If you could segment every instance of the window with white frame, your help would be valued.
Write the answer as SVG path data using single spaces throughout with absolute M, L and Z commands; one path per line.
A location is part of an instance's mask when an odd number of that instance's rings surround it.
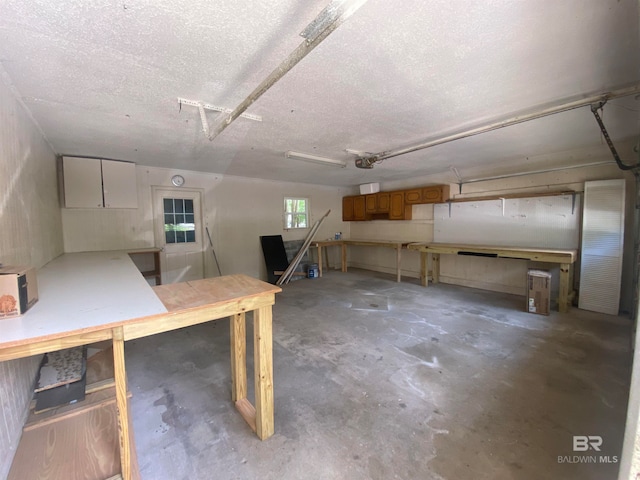
M 284 228 L 288 229 L 309 228 L 309 198 L 303 198 L 285 197 L 284 202 Z

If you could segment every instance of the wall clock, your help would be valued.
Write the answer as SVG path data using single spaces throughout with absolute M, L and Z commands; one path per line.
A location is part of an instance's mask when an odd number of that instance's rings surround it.
M 179 175 L 174 175 L 171 179 L 171 181 L 173 185 L 178 187 L 182 186 L 185 182 L 185 180 L 183 176 Z

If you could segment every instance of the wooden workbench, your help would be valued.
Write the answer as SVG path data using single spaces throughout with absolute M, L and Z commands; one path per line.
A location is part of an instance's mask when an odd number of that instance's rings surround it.
M 368 246 L 386 248 L 391 248 L 396 250 L 396 274 L 397 282 L 401 282 L 401 270 L 402 272 L 401 255 L 402 249 L 407 247 L 410 242 L 383 240 L 369 240 L 346 239 L 342 240 L 337 240 L 315 241 L 310 245 L 317 248 L 317 254 L 319 269 L 319 276 L 322 277 L 322 262 L 323 256 L 322 249 L 331 246 L 341 246 L 341 272 L 347 272 L 347 246 Z
M 280 288 L 244 275 L 234 275 L 150 288 L 125 251 L 64 254 L 38 271 L 39 300 L 24 316 L 2 320 L 0 331 L 0 362 L 106 340 L 113 343 L 115 390 L 118 419 L 119 455 L 122 479 L 132 479 L 132 456 L 136 452 L 131 440 L 131 422 L 129 416 L 124 349 L 125 341 L 226 317 L 231 317 L 231 341 L 232 399 L 241 414 L 261 439 L 266 439 L 274 433 L 273 410 L 272 356 L 272 306 Z M 247 399 L 245 316 L 247 311 L 254 311 L 255 408 Z M 50 468 L 49 452 L 27 452 L 27 456 L 34 465 L 40 460 Z M 90 462 L 75 461 L 74 466 Z M 21 458 L 19 446 L 16 458 Z M 90 478 L 79 474 L 75 478 Z M 49 478 L 72 478 L 67 476 Z
M 509 258 L 560 264 L 560 285 L 558 305 L 560 313 L 568 311 L 570 304 L 570 297 L 572 293 L 573 265 L 577 258 L 577 250 L 540 249 L 528 248 L 470 245 L 427 243 L 411 243 L 406 247 L 410 250 L 418 250 L 421 254 L 420 280 L 423 287 L 428 285 L 427 269 L 428 257 L 431 256 L 432 266 L 432 283 L 439 283 L 440 263 L 440 254 L 468 255 L 495 258 Z

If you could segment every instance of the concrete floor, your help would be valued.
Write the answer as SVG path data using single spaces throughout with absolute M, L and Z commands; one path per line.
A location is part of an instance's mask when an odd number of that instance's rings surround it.
M 230 403 L 228 319 L 126 343 L 126 351 L 137 451 L 143 480 L 222 479 L 445 479 L 449 480 L 516 479 L 616 479 L 618 464 L 600 463 L 600 455 L 620 458 L 631 365 L 629 320 L 574 309 L 568 314 L 553 313 L 547 317 L 523 312 L 524 297 L 440 284 L 425 289 L 412 279 L 399 284 L 386 275 L 358 271 L 346 273 L 330 272 L 320 279 L 304 279 L 285 286 L 274 307 L 275 436 L 260 442 Z M 600 452 L 572 452 L 573 435 L 600 435 L 603 440 Z M 593 453 L 598 463 L 559 463 L 558 456 L 591 461 Z

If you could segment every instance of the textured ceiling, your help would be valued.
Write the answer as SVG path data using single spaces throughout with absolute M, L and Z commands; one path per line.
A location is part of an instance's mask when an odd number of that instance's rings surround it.
M 581 162 L 597 156 L 611 160 L 594 119 L 586 107 L 385 160 L 370 170 L 356 169 L 348 149 L 375 153 L 421 142 L 573 99 L 640 83 L 638 0 L 489 1 L 447 0 L 370 0 L 249 108 L 248 112 L 263 116 L 262 123 L 239 118 L 212 142 L 205 137 L 197 108 L 178 104 L 179 97 L 234 109 L 303 39 L 298 35 L 330 0 L 223 1 L 135 0 L 0 0 L 0 64 L 57 153 L 128 160 L 144 165 L 341 186 L 408 179 L 448 171 L 453 165 L 464 178 L 466 172 L 522 171 Z M 640 101 L 631 96 L 610 101 L 604 108 L 604 120 L 614 141 L 630 146 L 620 153 L 629 162 L 634 160 L 630 147 L 640 135 Z M 284 157 L 289 149 L 348 161 L 346 169 L 309 164 Z M 214 125 L 220 114 L 208 111 L 208 122 Z

